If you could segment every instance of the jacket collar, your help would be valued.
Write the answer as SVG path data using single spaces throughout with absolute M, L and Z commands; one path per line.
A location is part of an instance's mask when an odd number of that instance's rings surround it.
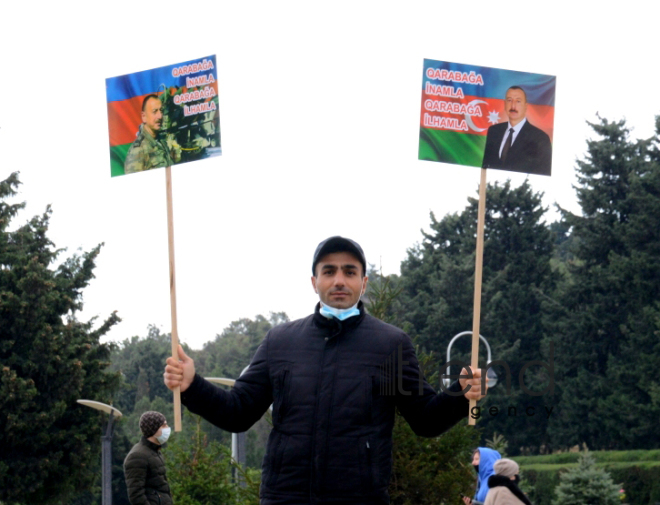
M 488 484 L 489 488 L 502 487 L 506 487 L 522 502 L 527 505 L 531 505 L 530 500 L 526 496 L 510 478 L 499 475 L 491 475 L 488 480 Z
M 158 451 L 166 445 L 167 444 L 161 444 L 163 445 L 156 444 L 151 441 L 146 437 L 143 434 L 141 440 L 142 444 L 155 451 Z

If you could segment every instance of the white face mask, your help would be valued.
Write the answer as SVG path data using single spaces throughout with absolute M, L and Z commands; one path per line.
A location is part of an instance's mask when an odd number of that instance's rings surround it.
M 332 307 L 325 304 L 321 301 L 321 307 L 319 311 L 322 315 L 329 319 L 333 317 L 341 321 L 346 319 L 360 314 L 357 304 L 349 308 L 345 309 L 341 309 Z
M 165 443 L 168 440 L 171 433 L 171 429 L 170 427 L 166 427 L 164 428 L 163 428 L 160 436 L 156 437 L 156 438 L 161 445 Z

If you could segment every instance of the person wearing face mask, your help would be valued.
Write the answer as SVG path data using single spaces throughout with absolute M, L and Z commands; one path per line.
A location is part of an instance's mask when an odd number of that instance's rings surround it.
M 259 347 L 247 370 L 237 379 L 231 391 L 219 388 L 195 373 L 194 363 L 179 346 L 179 359 L 168 358 L 163 380 L 170 389 L 181 387 L 181 402 L 192 412 L 227 431 L 242 432 L 250 428 L 272 404 L 272 428 L 263 462 L 260 493 L 262 505 L 308 505 L 312 503 L 355 505 L 389 504 L 388 488 L 392 466 L 392 431 L 397 408 L 419 436 L 435 437 L 469 415 L 469 399 L 481 399 L 481 370 L 473 370 L 471 378 L 463 368 L 460 379 L 438 395 L 421 375 L 411 340 L 404 332 L 369 315 L 360 299 L 367 287 L 366 260 L 362 248 L 353 240 L 335 235 L 321 242 L 313 255 L 311 284 L 319 299 L 312 315 L 271 328 Z M 289 265 L 275 265 L 279 273 L 288 271 Z M 278 282 L 287 281 L 286 277 L 277 276 Z
M 502 458 L 498 451 L 484 447 L 479 447 L 473 453 L 472 465 L 477 473 L 476 491 L 473 499 L 463 496 L 464 505 L 483 505 L 486 499 L 489 489 L 489 478 L 494 472 L 494 464 Z
M 532 505 L 530 501 L 520 489 L 518 486 L 519 478 L 519 466 L 515 461 L 504 458 L 495 462 L 494 467 L 494 474 L 488 480 L 489 490 L 484 505 Z
M 161 452 L 162 448 L 169 438 L 171 431 L 163 414 L 153 411 L 149 411 L 142 414 L 139 422 L 142 438 L 130 451 L 124 461 L 124 471 L 128 494 L 131 505 L 171 505 L 173 502 L 166 474 L 166 466 Z

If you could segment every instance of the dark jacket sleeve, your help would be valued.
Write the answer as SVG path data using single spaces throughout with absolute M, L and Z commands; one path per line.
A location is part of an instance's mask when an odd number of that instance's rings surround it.
M 453 383 L 447 390 L 437 394 L 427 382 L 421 373 L 414 349 L 409 337 L 405 335 L 401 344 L 400 365 L 400 387 L 397 387 L 397 407 L 416 434 L 420 436 L 431 437 L 437 436 L 450 428 L 460 420 L 467 418 L 469 411 L 469 402 L 461 392 L 461 388 L 458 382 Z
M 139 452 L 130 452 L 124 462 L 124 470 L 127 489 L 129 500 L 131 505 L 149 505 L 146 495 L 146 482 L 149 462 L 147 457 L 143 454 Z
M 539 173 L 543 175 L 551 175 L 552 151 L 552 146 L 549 138 L 547 134 L 543 134 L 540 140 L 540 150 L 541 152 L 539 164 Z
M 216 386 L 207 381 L 197 374 L 192 384 L 181 396 L 182 403 L 192 412 L 201 416 L 208 421 L 224 430 L 237 433 L 246 431 L 262 417 L 272 402 L 272 389 L 269 374 L 267 357 L 268 353 L 268 334 L 259 347 L 248 369 L 237 380 L 232 390 L 226 390 Z

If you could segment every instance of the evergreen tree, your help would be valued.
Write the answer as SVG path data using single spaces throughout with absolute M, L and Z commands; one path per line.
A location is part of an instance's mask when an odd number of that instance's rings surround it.
M 482 415 L 480 422 L 486 435 L 492 435 L 496 431 L 503 434 L 510 443 L 510 451 L 515 455 L 524 447 L 538 447 L 546 443 L 547 410 L 553 409 L 554 399 L 550 392 L 550 377 L 544 368 L 529 366 L 523 377 L 525 390 L 518 385 L 521 369 L 531 361 L 549 361 L 549 345 L 542 348 L 541 343 L 545 332 L 544 319 L 546 305 L 552 301 L 558 274 L 552 267 L 555 237 L 543 220 L 546 210 L 541 203 L 541 194 L 532 192 L 528 181 L 513 189 L 508 181 L 502 185 L 496 183 L 487 187 L 484 241 L 481 333 L 490 343 L 495 361 L 504 361 L 509 367 L 509 380 L 512 387 L 507 388 L 507 369 L 502 366 L 493 367 L 500 376 L 500 383 L 481 404 Z M 408 258 L 402 263 L 400 284 L 403 288 L 401 302 L 395 309 L 405 328 L 427 349 L 444 356 L 450 340 L 455 334 L 472 329 L 475 260 L 478 201 L 470 198 L 468 207 L 460 214 L 449 215 L 438 222 L 431 214 L 431 233 L 424 233 L 424 242 L 409 251 Z M 452 347 L 452 359 L 470 363 L 469 338 L 463 338 Z M 490 407 L 497 407 L 497 416 L 490 415 Z M 539 396 L 531 396 L 527 391 L 537 393 L 548 392 Z M 480 358 L 480 366 L 485 367 L 485 360 Z M 535 417 L 530 417 L 524 412 L 533 412 Z
M 196 369 L 206 376 L 233 378 L 238 378 L 246 366 L 248 366 L 259 345 L 263 340 L 267 332 L 273 327 L 289 320 L 285 313 L 270 313 L 269 318 L 257 314 L 254 320 L 243 318 L 233 322 L 226 328 L 212 341 L 205 344 L 202 350 L 195 359 Z
M 94 463 L 100 459 L 101 414 L 75 403 L 77 399 L 90 399 L 110 404 L 119 385 L 119 374 L 108 372 L 111 345 L 100 344 L 100 338 L 120 319 L 113 313 L 95 330 L 93 321 L 79 322 L 75 316 L 82 307 L 82 291 L 91 280 L 100 246 L 80 256 L 75 255 L 54 266 L 61 253 L 47 237 L 51 209 L 11 232 L 9 224 L 24 205 L 9 203 L 20 182 L 15 173 L 0 183 L 0 447 L 0 499 L 4 504 L 59 503 L 79 490 L 90 488 L 97 476 Z
M 135 336 L 120 343 L 112 355 L 112 369 L 121 372 L 123 379 L 122 388 L 116 402 L 119 409 L 125 413 L 131 413 L 135 411 L 137 403 L 146 398 L 148 403 L 159 397 L 170 404 L 172 400 L 172 392 L 164 385 L 163 374 L 166 359 L 171 355 L 171 336 L 160 332 L 158 328 L 152 325 L 148 329 L 147 336 L 143 338 Z M 195 354 L 187 346 L 183 344 L 186 353 Z
M 603 469 L 597 468 L 595 460 L 591 454 L 586 452 L 581 455 L 577 466 L 561 474 L 560 482 L 555 491 L 554 505 L 616 505 L 621 504 L 619 494 L 620 485 L 615 484 L 608 473 Z
M 660 434 L 656 428 L 660 405 L 657 401 L 658 380 L 656 370 L 660 357 L 660 305 L 660 151 L 658 147 L 660 124 L 658 119 L 656 136 L 647 140 L 631 140 L 624 122 L 601 121 L 591 125 L 600 138 L 589 141 L 586 159 L 578 162 L 578 199 L 582 209 L 581 216 L 563 210 L 563 218 L 572 235 L 572 259 L 567 266 L 570 276 L 562 291 L 561 304 L 556 305 L 552 320 L 552 332 L 558 336 L 558 382 L 561 386 L 561 415 L 551 422 L 551 436 L 567 445 L 585 442 L 591 449 L 643 448 L 660 444 Z
M 196 422 L 195 430 L 191 443 L 186 445 L 192 448 L 191 451 L 182 445 L 180 439 L 168 444 L 166 459 L 168 479 L 171 485 L 172 494 L 176 503 L 183 505 L 210 505 L 214 504 L 235 505 L 259 505 L 259 478 L 254 472 L 244 473 L 245 487 L 239 487 L 238 483 L 232 482 L 232 471 L 233 465 L 230 452 L 228 448 L 216 442 L 208 442 L 201 428 L 201 417 L 195 416 Z M 186 418 L 186 422 L 194 422 L 191 415 Z

